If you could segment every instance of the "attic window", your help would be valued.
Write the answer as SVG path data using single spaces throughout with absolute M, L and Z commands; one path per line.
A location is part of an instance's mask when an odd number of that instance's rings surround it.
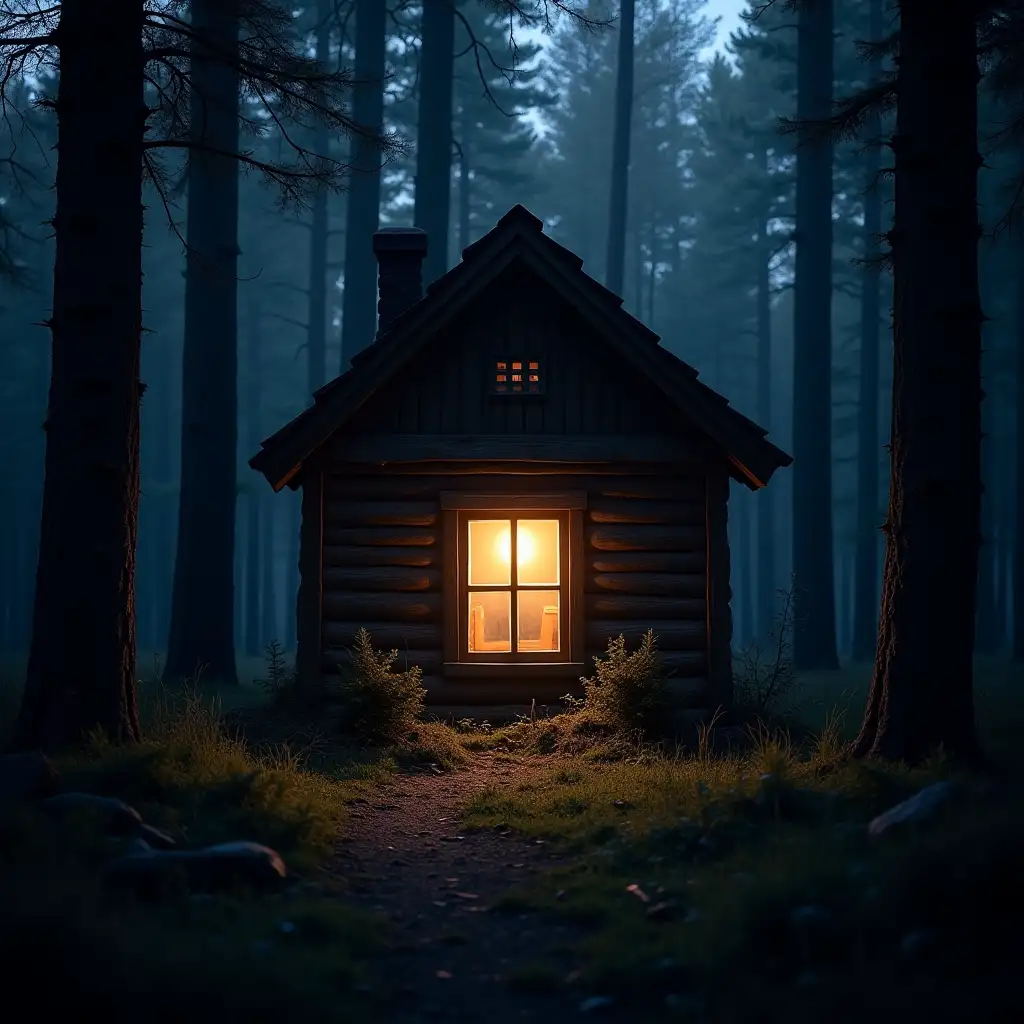
M 497 395 L 542 394 L 542 379 L 539 359 L 499 358 L 495 360 L 491 388 L 491 393 Z

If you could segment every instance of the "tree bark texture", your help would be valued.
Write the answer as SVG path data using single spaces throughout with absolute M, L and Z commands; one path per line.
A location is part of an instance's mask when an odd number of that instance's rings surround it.
M 420 90 L 417 131 L 414 224 L 428 234 L 428 248 L 422 270 L 424 288 L 447 271 L 453 131 L 454 6 L 452 0 L 422 0 L 422 37 L 420 67 Z
M 370 137 L 353 138 L 352 169 L 348 192 L 345 246 L 345 282 L 342 323 L 342 371 L 348 368 L 350 357 L 372 342 L 376 329 L 377 305 L 376 262 L 372 248 L 373 235 L 378 228 L 381 187 L 381 156 L 379 148 Z M 382 131 L 386 40 L 386 5 L 376 0 L 358 0 L 356 7 L 356 30 L 353 105 L 353 117 L 359 125 L 376 135 Z
M 52 364 L 46 430 L 45 475 L 30 654 L 16 741 L 22 747 L 58 748 L 99 727 L 115 741 L 136 741 L 140 735 L 135 688 L 136 652 L 135 568 L 139 496 L 141 307 L 143 210 L 141 198 L 143 144 L 147 115 L 143 94 L 142 7 L 128 0 L 111 0 L 99 6 L 86 0 L 64 0 L 58 34 L 61 69 L 55 105 L 58 125 L 53 302 L 51 318 Z M 98 117 L 95 96 L 103 96 L 103 115 Z
M 833 556 L 831 421 L 832 170 L 832 144 L 826 137 L 810 136 L 800 141 L 796 157 L 796 245 L 794 307 L 793 510 L 793 552 L 796 624 L 793 653 L 798 667 L 805 670 L 837 669 Z M 797 116 L 802 122 L 826 119 L 831 111 L 833 76 L 833 0 L 805 0 L 798 12 Z
M 894 343 L 890 486 L 881 607 L 875 669 L 856 752 L 915 762 L 942 746 L 950 756 L 974 757 L 977 753 L 972 686 L 981 496 L 981 312 L 978 287 L 977 130 L 977 63 L 972 5 L 950 5 L 939 18 L 927 0 L 901 2 L 899 107 L 892 145 L 895 157 L 895 220 L 892 236 L 894 268 Z
M 635 0 L 622 0 L 620 9 L 614 126 L 611 171 L 606 269 L 606 286 L 617 295 L 623 296 L 628 196 L 628 185 L 633 97 L 634 61 Z M 637 311 L 643 308 L 638 298 Z
M 879 393 L 881 268 L 878 262 L 880 236 L 882 228 L 882 199 L 879 175 L 881 161 L 879 146 L 868 144 L 863 157 L 864 185 L 864 222 L 862 230 L 862 257 L 865 261 L 861 284 L 856 523 L 852 656 L 855 661 L 868 661 L 874 653 L 878 621 L 877 559 L 877 539 L 879 525 Z M 878 41 L 884 35 L 883 0 L 870 0 L 869 21 L 869 39 Z M 881 57 L 872 57 L 868 80 L 876 82 L 881 74 Z M 880 128 L 877 118 L 872 118 L 864 130 L 868 139 L 878 136 Z
M 771 250 L 766 216 L 758 228 L 762 249 L 758 265 L 756 306 L 757 322 L 757 412 L 760 425 L 771 432 L 772 408 L 772 327 L 770 262 Z M 773 626 L 776 590 L 775 525 L 775 488 L 764 488 L 757 496 L 757 603 L 754 626 L 759 635 L 767 637 Z M 768 155 L 766 150 L 762 159 L 767 172 Z
M 238 164 L 239 80 L 232 61 L 237 48 L 237 0 L 195 0 L 192 6 L 193 29 L 191 124 L 193 150 L 189 154 L 184 348 L 182 398 L 181 489 L 167 672 L 173 678 L 189 677 L 201 668 L 207 677 L 224 682 L 237 682 L 234 640 L 234 562 L 236 542 Z

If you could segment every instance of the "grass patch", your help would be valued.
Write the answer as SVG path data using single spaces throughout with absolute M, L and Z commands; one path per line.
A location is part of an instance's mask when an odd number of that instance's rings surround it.
M 399 766 L 409 768 L 422 768 L 442 770 L 452 770 L 469 764 L 470 756 L 459 734 L 443 723 L 437 722 L 418 722 L 409 733 L 389 749 Z
M 484 790 L 468 805 L 465 821 L 472 828 L 502 823 L 571 854 L 569 861 L 536 883 L 510 891 L 494 906 L 497 912 L 533 911 L 575 925 L 585 933 L 574 949 L 581 993 L 609 998 L 642 1019 L 742 1022 L 760 1018 L 805 1021 L 907 1020 L 1006 1019 L 1005 1010 L 1023 1005 L 1015 978 L 1024 943 L 1016 926 L 1024 901 L 1015 882 L 1024 853 L 1024 790 L 1013 758 L 1023 719 L 1018 675 L 980 671 L 978 718 L 986 751 L 1009 771 L 1001 788 L 985 789 L 982 780 L 955 776 L 940 756 L 917 769 L 845 760 L 844 743 L 858 723 L 833 712 L 811 742 L 796 744 L 783 733 L 753 726 L 749 751 L 714 757 L 707 746 L 691 757 L 642 747 L 631 757 L 600 764 L 585 755 L 557 761 L 548 772 L 516 786 Z M 930 820 L 874 839 L 865 827 L 871 818 L 931 782 L 945 778 L 953 780 L 955 797 Z M 851 690 L 849 676 L 831 681 L 837 692 Z
M 0 953 L 7 969 L 9 997 L 17 998 L 19 979 L 35 978 L 39 963 L 46 963 L 60 984 L 31 987 L 34 1011 L 53 1018 L 72 1010 L 76 1016 L 114 1021 L 148 1020 L 172 1022 L 202 1017 L 216 1005 L 218 1020 L 274 1022 L 299 1014 L 310 1019 L 374 1019 L 359 991 L 362 960 L 384 940 L 374 922 L 328 901 L 282 896 L 254 900 L 240 896 L 143 904 L 103 888 L 96 870 L 96 858 L 110 855 L 94 837 L 72 839 L 39 812 L 0 810 L 3 855 L 0 859 Z M 345 1017 L 334 1008 L 344 1000 Z
M 373 921 L 334 902 L 312 871 L 329 855 L 348 801 L 395 763 L 384 757 L 351 757 L 345 749 L 294 748 L 286 742 L 249 741 L 224 725 L 216 704 L 194 688 L 150 690 L 145 705 L 145 741 L 118 748 L 96 735 L 81 751 L 57 759 L 62 786 L 121 798 L 136 807 L 147 821 L 171 833 L 184 848 L 240 838 L 267 844 L 283 854 L 292 880 L 283 893 L 259 896 L 240 890 L 218 896 L 190 895 L 180 887 L 167 890 L 157 902 L 144 902 L 104 885 L 101 868 L 123 849 L 124 840 L 105 835 L 86 819 L 55 820 L 34 804 L 0 805 L 0 953 L 13 978 L 32 977 L 33 965 L 46 961 L 63 983 L 31 994 L 37 1011 L 68 1009 L 61 1000 L 73 998 L 75 1013 L 117 1020 L 177 1021 L 203 1014 L 213 1005 L 222 1020 L 279 1021 L 297 1014 L 317 1019 L 373 1019 L 369 996 L 360 994 L 361 965 L 385 939 Z
M 309 868 L 330 851 L 330 844 L 343 818 L 345 788 L 340 782 L 347 765 L 334 763 L 333 772 L 306 770 L 305 753 L 295 753 L 288 744 L 252 746 L 241 736 L 225 732 L 216 703 L 205 700 L 195 689 L 166 689 L 147 706 L 145 738 L 139 745 L 115 746 L 95 735 L 83 751 L 58 760 L 63 787 L 118 797 L 136 806 L 145 818 L 196 845 L 241 838 L 267 843 L 299 868 Z

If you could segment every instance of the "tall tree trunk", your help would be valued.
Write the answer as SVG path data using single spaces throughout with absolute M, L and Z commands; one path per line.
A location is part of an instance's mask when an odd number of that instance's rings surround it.
M 422 280 L 424 288 L 447 271 L 452 149 L 454 39 L 454 5 L 452 0 L 422 0 L 422 37 L 420 67 L 420 88 L 417 131 L 414 224 L 428 234 L 428 250 L 423 262 Z
M 736 637 L 742 645 L 747 643 L 753 638 L 753 592 L 751 576 L 753 570 L 751 535 L 751 521 L 749 503 L 749 493 L 734 493 L 733 499 L 736 515 L 736 561 L 734 565 L 736 581 L 736 602 L 738 606 Z
M 997 550 L 995 540 L 997 510 L 995 488 L 997 472 L 995 451 L 992 437 L 995 410 L 993 400 L 982 403 L 981 477 L 982 481 L 981 513 L 981 543 L 979 554 L 976 601 L 976 653 L 990 656 L 996 653 L 1001 639 L 997 617 L 995 586 Z M 982 324 L 982 361 L 983 387 L 992 376 L 991 363 L 998 345 L 997 321 L 990 320 Z M 989 245 L 985 260 L 979 253 L 980 271 L 979 284 L 983 309 L 990 309 L 993 304 L 992 288 L 985 285 L 995 270 L 993 265 L 995 253 Z
M 379 147 L 368 137 L 353 139 L 351 161 L 354 171 L 349 184 L 345 244 L 345 286 L 343 296 L 341 370 L 345 371 L 352 356 L 373 340 L 376 328 L 377 306 L 376 263 L 372 248 L 372 238 L 378 227 L 381 185 Z M 382 131 L 385 66 L 387 7 L 376 0 L 358 0 L 356 7 L 356 32 L 354 69 L 353 116 L 357 124 L 376 136 Z
M 610 290 L 619 296 L 623 296 L 628 196 L 628 178 L 631 142 L 631 127 L 633 100 L 635 11 L 635 0 L 621 0 L 619 25 L 614 126 L 612 152 L 605 284 Z
M 771 430 L 772 408 L 772 340 L 770 261 L 771 253 L 767 215 L 761 221 L 758 230 L 762 250 L 758 261 L 756 308 L 757 332 L 757 403 L 758 421 L 763 428 Z M 755 629 L 761 636 L 767 636 L 773 628 L 776 589 L 775 526 L 775 490 L 765 487 L 757 496 L 757 606 L 755 616 Z M 762 158 L 764 169 L 768 170 L 768 153 L 766 149 Z
M 1017 286 L 1015 307 L 1016 351 L 1015 439 L 1016 445 L 1015 501 L 1015 519 L 1013 535 L 1012 605 L 1013 611 L 1012 643 L 1013 659 L 1015 663 L 1024 663 L 1024 239 L 1017 238 L 1015 248 Z
M 794 655 L 797 667 L 806 670 L 838 669 L 835 633 L 833 560 L 831 418 L 831 368 L 832 144 L 826 137 L 818 136 L 802 140 L 796 154 L 796 245 L 794 302 L 793 503 L 793 550 L 797 628 L 794 638 Z M 802 121 L 824 120 L 830 115 L 833 79 L 833 0 L 804 0 L 798 11 L 797 118 Z
M 142 163 L 147 114 L 143 93 L 142 6 L 128 0 L 112 0 L 98 5 L 87 0 L 64 0 L 59 20 L 60 73 L 55 104 L 59 142 L 55 187 L 53 304 L 51 318 L 52 366 L 46 429 L 45 473 L 31 643 L 16 743 L 51 748 L 79 741 L 85 731 L 101 727 L 114 741 L 138 740 L 140 732 L 136 700 L 135 564 L 139 499 L 140 373 L 142 311 Z M 96 96 L 103 96 L 103 114 L 97 117 Z
M 243 572 L 245 561 L 244 531 L 236 529 L 235 534 L 235 548 L 233 562 L 233 593 L 240 596 L 243 592 L 244 580 Z M 244 648 L 244 629 L 243 610 L 238 602 L 233 602 L 232 628 L 233 646 L 235 651 Z M 236 495 L 236 522 L 238 513 Z
M 247 492 L 245 499 L 246 510 L 245 605 L 244 648 L 248 656 L 258 655 L 262 647 L 260 636 L 260 595 L 261 585 L 260 566 L 262 550 L 261 539 L 261 506 L 265 507 L 265 495 L 262 487 Z M 248 426 L 248 446 L 251 451 L 258 450 L 262 437 L 262 306 L 258 284 L 250 284 L 248 293 L 246 392 L 246 415 Z
M 318 185 L 312 199 L 309 241 L 309 281 L 307 293 L 307 343 L 308 387 L 310 395 L 326 382 L 328 212 L 328 193 L 324 185 Z M 316 22 L 314 28 L 315 58 L 326 69 L 330 58 L 330 38 L 335 4 L 330 0 L 317 0 L 315 11 Z M 310 147 L 317 157 L 327 157 L 329 150 L 329 141 L 326 126 L 318 119 L 311 128 Z
M 288 535 L 286 577 L 286 593 L 288 598 L 285 610 L 285 624 L 284 645 L 286 650 L 294 650 L 296 645 L 296 633 L 297 605 L 299 585 L 299 557 L 300 545 L 299 540 L 301 520 L 301 505 L 299 493 L 289 494 L 288 509 Z
M 949 5 L 938 18 L 928 0 L 904 0 L 900 5 L 899 105 L 893 147 L 895 158 L 895 220 L 892 234 L 894 277 L 894 342 L 890 488 L 882 596 L 875 671 L 855 752 L 911 761 L 921 760 L 941 745 L 949 755 L 973 757 L 978 752 L 973 708 L 972 679 L 981 492 L 981 312 L 978 288 L 977 131 L 977 64 L 973 5 Z
M 458 204 L 459 248 L 461 253 L 470 243 L 471 213 L 471 176 L 472 119 L 464 103 L 460 111 L 460 154 Z
M 879 243 L 882 227 L 882 198 L 880 190 L 880 148 L 869 141 L 863 160 L 865 183 L 862 237 L 862 257 L 864 261 L 860 307 L 860 333 L 855 565 L 852 656 L 855 661 L 866 661 L 873 657 L 878 627 L 878 571 L 879 437 L 881 270 L 879 262 Z M 869 19 L 869 39 L 876 41 L 883 37 L 883 0 L 870 0 Z M 881 58 L 875 55 L 870 62 L 869 81 L 878 82 L 881 72 Z M 869 140 L 879 135 L 880 123 L 876 116 L 865 127 Z
M 633 307 L 638 318 L 642 318 L 644 309 L 645 255 L 641 235 L 641 231 L 638 227 L 630 233 L 632 244 L 630 249 L 633 254 L 633 290 L 634 294 Z
M 187 677 L 201 666 L 209 679 L 237 682 L 234 639 L 234 586 L 237 432 L 237 303 L 238 149 L 239 85 L 237 71 L 222 55 L 237 52 L 237 0 L 194 0 L 191 7 L 194 36 L 191 76 L 193 90 L 191 104 L 193 150 L 189 158 L 184 342 L 182 400 L 181 492 L 167 671 L 171 678 Z
M 274 546 L 275 536 L 274 523 L 279 513 L 280 503 L 275 500 L 277 495 L 265 494 L 262 499 L 261 572 L 261 611 L 259 647 L 261 651 L 270 641 L 279 639 L 275 579 L 275 571 L 276 567 Z M 285 611 L 288 619 L 294 619 L 294 610 L 288 607 Z M 286 636 L 285 641 L 286 650 L 289 642 Z
M 1008 570 L 1007 556 L 1008 552 L 1007 535 L 1013 507 L 1007 499 L 1007 482 L 1013 478 L 1013 468 L 1011 460 L 1006 459 L 1005 454 L 996 479 L 998 492 L 996 533 L 994 539 L 994 575 L 995 595 L 994 608 L 998 638 L 997 653 L 1001 653 L 1004 649 L 1008 635 L 1008 624 L 1007 585 Z
M 651 218 L 648 246 L 650 258 L 648 277 L 647 320 L 647 326 L 654 330 L 654 309 L 657 278 L 657 270 L 658 262 L 656 254 L 657 248 L 657 237 L 654 217 Z
M 179 489 L 175 477 L 174 436 L 178 418 L 173 383 L 182 368 L 176 349 L 166 337 L 157 342 L 162 348 L 160 364 L 161 379 L 154 389 L 156 436 L 153 442 L 153 476 L 156 483 L 153 501 L 152 533 L 156 545 L 157 559 L 154 569 L 156 593 L 154 613 L 158 644 L 162 648 L 169 635 L 174 568 L 173 555 L 176 543 L 176 524 Z

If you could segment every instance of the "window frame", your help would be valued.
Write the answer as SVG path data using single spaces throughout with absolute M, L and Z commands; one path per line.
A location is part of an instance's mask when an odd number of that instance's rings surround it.
M 563 492 L 533 495 L 489 495 L 443 492 L 441 496 L 444 536 L 444 674 L 453 676 L 554 674 L 578 677 L 583 668 L 584 625 L 583 620 L 583 510 L 586 504 L 585 492 Z M 470 587 L 468 577 L 468 521 L 480 519 L 505 519 L 513 521 L 552 520 L 559 521 L 559 583 L 557 588 L 547 585 L 518 585 L 515 569 L 516 546 L 513 539 L 513 567 L 508 586 Z M 559 590 L 559 652 L 470 652 L 468 648 L 469 616 L 469 591 L 510 591 Z M 512 636 L 515 640 L 517 602 L 513 595 L 510 606 Z
M 538 355 L 529 356 L 509 355 L 498 353 L 491 358 L 490 362 L 488 395 L 497 398 L 538 398 L 545 394 L 544 360 Z M 510 379 L 514 371 L 513 363 L 521 363 L 521 373 L 526 378 L 522 383 L 520 390 L 515 390 L 511 380 L 507 379 L 503 386 L 497 379 L 498 374 L 503 373 Z M 532 371 L 530 363 L 536 363 L 537 387 L 531 391 L 529 377 Z

